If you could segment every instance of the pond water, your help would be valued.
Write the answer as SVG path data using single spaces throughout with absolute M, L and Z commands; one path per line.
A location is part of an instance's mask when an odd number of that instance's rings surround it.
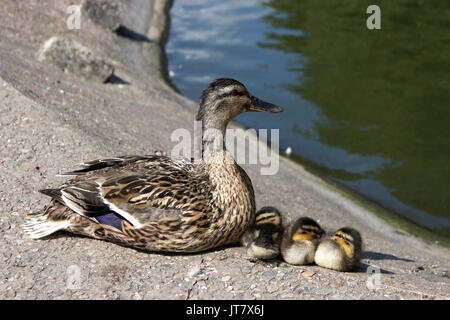
M 351 0 L 324 0 L 210 1 L 191 0 L 187 1 L 175 1 L 171 11 L 171 29 L 166 49 L 171 81 L 185 95 L 198 101 L 202 91 L 210 81 L 220 77 L 231 77 L 243 82 L 252 94 L 283 107 L 285 111 L 279 115 L 245 114 L 238 116 L 237 121 L 251 128 L 280 128 L 280 145 L 282 149 L 291 148 L 295 159 L 326 177 L 347 186 L 416 224 L 450 238 L 450 0 L 423 1 L 417 0 L 380 1 L 381 15 L 381 30 L 368 30 L 366 26 L 366 9 L 373 1 Z

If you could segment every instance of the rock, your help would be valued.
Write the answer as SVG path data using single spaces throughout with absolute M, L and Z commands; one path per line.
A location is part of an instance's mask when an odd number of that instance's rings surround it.
M 415 272 L 419 272 L 425 270 L 423 266 L 419 266 L 415 268 L 414 271 Z
M 342 286 L 344 282 L 342 279 L 339 279 L 337 280 L 330 285 L 333 288 L 337 288 Z
M 195 267 L 191 268 L 188 272 L 188 276 L 191 278 L 199 275 L 203 272 L 202 271 L 201 269 L 197 267 Z
M 88 16 L 90 20 L 96 24 L 101 26 L 106 29 L 113 31 L 116 31 L 122 25 L 121 12 L 122 10 L 120 5 L 117 1 L 111 0 L 84 0 L 82 6 L 82 11 Z
M 110 78 L 114 71 L 114 67 L 106 62 L 101 58 L 97 56 L 88 48 L 74 40 L 57 37 L 52 37 L 44 43 L 37 55 L 38 60 L 42 62 L 47 62 L 57 66 L 61 69 L 83 77 L 90 80 L 94 80 L 104 82 Z
M 305 277 L 311 277 L 316 273 L 312 271 L 305 271 L 307 272 L 304 272 L 301 274 Z
M 267 292 L 272 293 L 273 293 L 279 290 L 279 289 L 278 285 L 274 282 L 271 282 L 270 284 L 266 286 L 266 288 Z

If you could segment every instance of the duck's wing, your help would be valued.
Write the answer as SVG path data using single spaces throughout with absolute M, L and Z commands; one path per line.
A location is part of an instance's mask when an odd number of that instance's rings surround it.
M 146 155 L 142 156 L 138 155 L 128 155 L 124 156 L 110 158 L 105 158 L 88 161 L 84 162 L 80 164 L 81 169 L 76 170 L 59 174 L 58 176 L 80 176 L 92 171 L 99 170 L 106 168 L 117 168 L 127 166 L 133 164 L 145 163 L 148 165 L 157 164 L 161 162 L 166 162 L 169 158 L 165 156 L 155 155 Z
M 72 172 L 78 176 L 74 179 L 69 181 L 60 188 L 43 190 L 41 192 L 54 198 L 76 212 L 89 218 L 101 221 L 103 216 L 113 213 L 138 228 L 151 221 L 156 221 L 166 218 L 182 219 L 184 214 L 206 212 L 210 211 L 211 199 L 211 189 L 207 175 L 194 174 L 189 166 L 172 161 L 170 158 L 161 156 L 146 156 L 140 157 L 134 156 L 97 160 L 87 163 L 85 168 Z

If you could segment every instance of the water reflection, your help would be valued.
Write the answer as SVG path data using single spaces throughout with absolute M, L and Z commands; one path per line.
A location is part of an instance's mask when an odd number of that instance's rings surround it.
M 285 87 L 319 106 L 326 120 L 314 123 L 320 142 L 364 157 L 333 167 L 362 173 L 360 165 L 372 167 L 365 179 L 341 181 L 358 190 L 405 214 L 416 222 L 450 235 L 450 198 L 450 150 L 448 146 L 450 135 L 449 117 L 450 113 L 450 34 L 448 30 L 450 18 L 450 2 L 444 0 L 428 2 L 407 0 L 382 2 L 382 31 L 370 31 L 365 28 L 364 12 L 371 1 L 324 1 L 302 0 L 292 1 L 273 0 L 263 3 L 275 11 L 265 16 L 264 20 L 275 28 L 301 30 L 309 36 L 293 36 L 288 34 L 266 33 L 267 40 L 260 43 L 261 47 L 274 49 L 289 53 L 295 53 L 302 57 L 296 64 L 303 66 L 295 84 L 291 82 Z M 348 157 L 336 155 L 326 166 L 333 169 L 332 164 Z M 304 56 L 309 58 L 305 65 Z M 440 217 L 432 218 L 429 213 Z M 366 156 L 372 157 L 368 163 Z
M 172 18 L 171 34 L 166 48 L 173 82 L 186 96 L 197 100 L 203 88 L 213 79 L 220 77 L 232 77 L 243 81 L 253 94 L 283 106 L 286 112 L 278 115 L 241 115 L 237 119 L 245 125 L 256 128 L 284 128 L 280 133 L 280 145 L 284 148 L 289 146 L 311 166 L 325 175 L 345 184 L 395 210 L 417 223 L 450 236 L 450 201 L 448 195 L 450 176 L 449 119 L 450 87 L 450 34 L 448 30 L 450 18 L 450 2 L 446 0 L 424 1 L 402 0 L 385 2 L 381 5 L 382 17 L 382 30 L 370 31 L 365 27 L 366 9 L 371 1 L 353 0 L 295 0 L 243 1 L 195 0 L 191 1 L 175 1 L 171 12 Z

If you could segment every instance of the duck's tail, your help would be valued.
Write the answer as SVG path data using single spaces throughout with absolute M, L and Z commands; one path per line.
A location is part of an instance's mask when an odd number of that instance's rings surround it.
M 49 235 L 55 232 L 60 230 L 67 229 L 71 224 L 70 220 L 66 218 L 66 213 L 67 208 L 58 202 L 57 201 L 53 201 L 44 208 L 42 212 L 30 214 L 26 217 L 27 221 L 22 225 L 22 227 L 26 235 L 33 239 L 41 238 Z
M 57 231 L 68 228 L 70 225 L 70 221 L 49 221 L 45 215 L 40 214 L 30 218 L 29 217 L 27 222 L 22 225 L 22 227 L 26 235 L 28 235 L 31 239 L 35 239 L 42 238 L 51 234 Z

